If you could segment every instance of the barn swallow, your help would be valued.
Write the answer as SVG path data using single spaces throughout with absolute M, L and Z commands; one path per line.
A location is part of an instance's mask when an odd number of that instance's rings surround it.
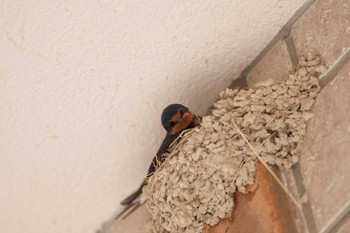
M 171 104 L 164 109 L 161 115 L 161 122 L 163 126 L 166 131 L 166 135 L 160 147 L 152 161 L 149 167 L 146 177 L 140 186 L 136 191 L 126 198 L 120 203 L 122 205 L 126 207 L 122 212 L 117 215 L 116 219 L 123 215 L 126 211 L 133 207 L 126 216 L 122 217 L 125 218 L 145 202 L 145 200 L 142 196 L 142 190 L 143 186 L 147 184 L 148 179 L 155 171 L 159 165 L 159 164 L 163 162 L 170 153 L 170 146 L 179 136 L 184 130 L 193 128 L 200 125 L 202 117 L 192 113 L 188 108 L 180 104 Z

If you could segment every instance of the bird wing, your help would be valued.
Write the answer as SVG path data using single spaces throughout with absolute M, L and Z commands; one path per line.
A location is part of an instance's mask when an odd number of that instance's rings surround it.
M 117 219 L 122 216 L 130 209 L 131 209 L 128 213 L 128 214 L 123 217 L 123 219 L 125 218 L 139 207 L 145 202 L 145 198 L 141 198 L 142 193 L 142 189 L 145 184 L 147 184 L 147 180 L 155 171 L 159 165 L 161 163 L 164 161 L 169 152 L 169 147 L 172 142 L 176 139 L 178 135 L 172 135 L 168 133 L 167 134 L 162 143 L 156 155 L 153 159 L 151 164 L 150 164 L 146 178 L 144 181 L 136 191 L 124 199 L 120 204 L 125 206 L 125 208 L 119 213 L 115 219 Z M 133 207 L 132 209 L 130 208 Z
M 114 220 L 116 220 L 121 217 L 124 219 L 126 218 L 133 212 L 141 206 L 146 202 L 146 200 L 142 193 L 142 189 L 141 188 L 141 193 L 138 192 L 138 190 L 125 199 L 123 202 L 125 201 L 125 203 L 130 201 L 130 203 L 126 204 L 120 213 L 118 213 Z M 131 198 L 130 199 L 130 200 L 127 199 Z
M 167 134 L 162 143 L 156 154 L 156 155 L 153 159 L 151 164 L 150 164 L 146 178 L 146 179 L 150 177 L 155 171 L 157 168 L 165 159 L 170 152 L 169 148 L 171 144 L 176 138 L 179 135 L 172 135 L 168 133 Z
M 138 190 L 137 190 L 133 193 L 124 199 L 120 204 L 123 205 L 130 205 L 138 196 L 142 194 L 142 189 L 143 185 L 141 185 Z
M 169 153 L 169 148 L 171 144 L 179 135 L 179 133 L 174 135 L 173 135 L 169 133 L 167 133 L 161 145 L 156 154 L 156 156 L 159 156 L 165 153 Z

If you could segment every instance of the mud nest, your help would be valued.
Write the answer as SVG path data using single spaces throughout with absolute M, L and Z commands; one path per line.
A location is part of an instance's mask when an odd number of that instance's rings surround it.
M 174 232 L 195 233 L 203 232 L 204 224 L 215 225 L 230 212 L 234 206 L 233 196 L 236 191 L 245 192 L 245 187 L 254 182 L 256 156 L 233 126 L 232 119 L 246 136 L 255 149 L 267 163 L 277 166 L 282 169 L 289 168 L 299 160 L 300 152 L 300 143 L 306 132 L 306 123 L 312 116 L 311 109 L 320 90 L 318 75 L 326 70 L 318 56 L 309 54 L 301 62 L 298 69 L 292 73 L 284 80 L 277 83 L 267 81 L 257 84 L 255 88 L 237 90 L 227 89 L 220 93 L 220 98 L 215 104 L 211 115 L 203 117 L 203 121 L 200 128 L 196 128 L 185 135 L 182 141 L 163 164 L 158 168 L 142 191 L 146 194 L 148 208 L 152 216 L 152 221 L 147 227 L 147 233 L 170 233 Z

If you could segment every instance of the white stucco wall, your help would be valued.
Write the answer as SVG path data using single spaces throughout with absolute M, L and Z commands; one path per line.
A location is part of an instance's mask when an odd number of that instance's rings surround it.
M 186 0 L 163 1 L 113 0 L 0 0 L 0 233 L 92 233 L 116 213 L 120 200 L 138 186 L 164 134 L 160 121 L 161 110 L 168 104 L 178 102 L 188 105 L 194 112 L 203 114 L 217 97 L 219 90 L 227 87 L 240 72 L 264 47 L 292 15 L 307 0 L 234 0 L 230 1 Z

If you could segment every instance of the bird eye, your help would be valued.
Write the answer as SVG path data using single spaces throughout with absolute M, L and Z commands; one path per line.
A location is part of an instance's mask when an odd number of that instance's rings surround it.
M 176 123 L 172 121 L 168 121 L 170 122 L 167 122 L 168 126 L 173 127 L 175 124 Z
M 180 108 L 179 111 L 180 115 L 183 116 L 184 112 L 184 110 Z

